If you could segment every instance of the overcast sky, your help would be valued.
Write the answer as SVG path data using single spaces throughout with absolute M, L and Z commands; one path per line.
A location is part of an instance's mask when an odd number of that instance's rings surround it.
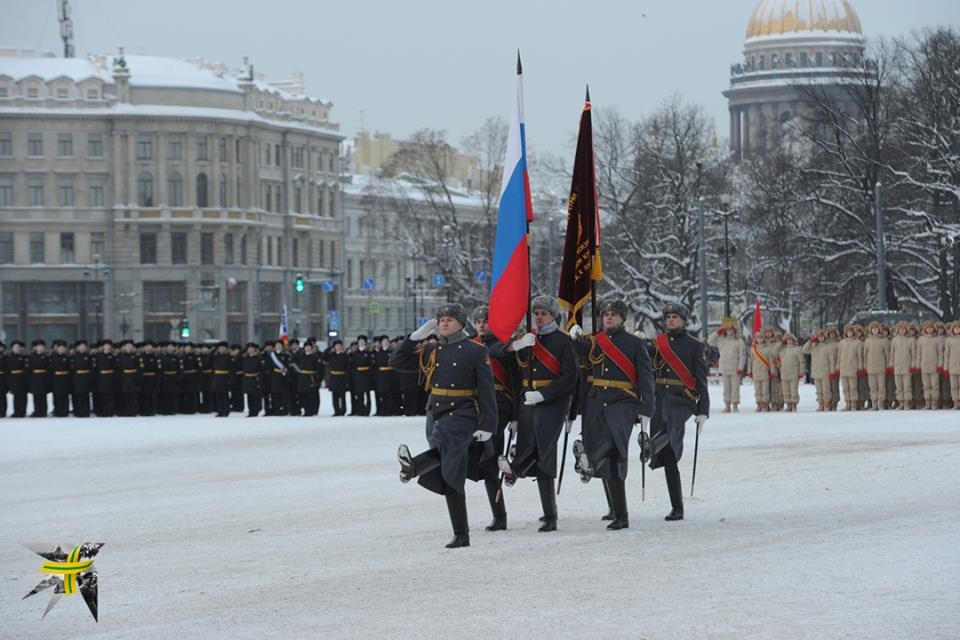
M 127 52 L 178 57 L 201 56 L 237 67 L 245 54 L 268 79 L 288 79 L 294 70 L 304 71 L 308 94 L 334 101 L 333 118 L 348 137 L 361 128 L 361 110 L 366 128 L 402 137 L 423 126 L 447 130 L 452 143 L 458 143 L 490 114 L 509 115 L 516 50 L 520 49 L 524 60 L 527 139 L 532 148 L 564 152 L 574 132 L 588 81 L 594 106 L 616 106 L 632 118 L 653 110 L 674 92 L 703 107 L 715 119 L 720 137 L 728 136 L 728 117 L 722 91 L 728 86 L 729 65 L 740 58 L 745 29 L 757 0 L 485 0 L 481 2 L 426 0 L 358 0 L 334 2 L 303 0 L 162 0 L 72 0 L 77 54 L 112 53 L 122 44 Z M 853 0 L 867 36 L 898 36 L 929 25 L 960 24 L 960 2 L 953 0 Z M 0 0 L 0 46 L 53 50 L 62 56 L 55 0 Z

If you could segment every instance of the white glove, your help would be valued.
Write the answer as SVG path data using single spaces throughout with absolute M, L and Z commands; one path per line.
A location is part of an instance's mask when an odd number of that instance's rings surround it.
M 506 430 L 509 432 L 515 435 L 516 435 L 517 425 L 517 421 L 513 420 L 507 423 Z
M 518 339 L 513 341 L 510 348 L 514 351 L 519 351 L 525 348 L 534 346 L 537 338 L 531 333 L 526 333 Z
M 582 326 L 575 324 L 569 329 L 569 334 L 570 338 L 575 340 L 583 336 L 584 332 Z
M 572 428 L 573 421 L 571 420 L 567 420 L 566 422 L 565 420 L 564 431 L 565 434 L 569 434 Z
M 494 435 L 490 432 L 482 430 L 476 430 L 473 435 L 474 439 L 479 442 L 484 442 L 490 439 Z
M 650 426 L 651 418 L 646 416 L 641 415 L 638 419 L 638 423 L 641 427 L 641 431 L 648 433 L 650 432 Z
M 524 404 L 528 406 L 536 405 L 544 401 L 544 397 L 542 393 L 538 391 L 529 391 L 524 393 Z
M 704 424 L 707 420 L 709 416 L 703 415 L 698 415 L 694 418 L 697 428 L 697 435 L 700 435 Z
M 433 332 L 437 325 L 437 319 L 432 318 L 420 327 L 410 334 L 410 339 L 416 341 L 421 341 L 428 337 Z

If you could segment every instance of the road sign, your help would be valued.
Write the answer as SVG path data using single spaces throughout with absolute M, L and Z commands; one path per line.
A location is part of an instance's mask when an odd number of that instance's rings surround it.
M 362 288 L 364 290 L 373 290 L 375 287 L 375 281 L 373 278 L 363 279 Z
M 369 311 L 371 315 L 376 315 L 380 314 L 381 310 L 381 306 L 380 302 L 376 301 L 371 301 L 369 304 Z
M 475 278 L 478 283 L 483 283 L 487 281 L 488 277 L 488 273 L 485 271 L 476 271 L 475 274 Z
M 337 310 L 328 310 L 327 314 L 328 324 L 328 329 L 334 331 L 339 330 L 339 315 Z
M 445 279 L 443 273 L 435 273 L 432 277 L 432 281 L 433 287 L 443 287 L 445 283 Z
M 429 319 L 425 317 L 419 317 L 417 320 L 417 326 L 418 328 L 422 326 L 427 323 Z
M 335 282 L 329 279 L 322 282 L 323 290 L 326 292 L 333 292 L 335 289 Z

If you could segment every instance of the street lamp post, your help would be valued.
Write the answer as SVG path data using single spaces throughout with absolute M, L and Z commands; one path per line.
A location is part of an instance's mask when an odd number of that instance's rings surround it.
M 95 324 L 97 332 L 95 339 L 101 339 L 105 337 L 101 324 L 101 319 L 104 297 L 104 292 L 102 288 L 93 298 L 96 302 L 95 313 Z M 98 286 L 100 282 L 100 271 L 103 270 L 105 276 L 109 275 L 109 267 L 101 263 L 101 256 L 98 254 L 94 254 L 93 258 L 94 262 L 92 275 L 89 268 L 84 270 L 83 274 L 85 278 L 93 276 L 93 280 Z
M 882 184 L 878 181 L 875 186 L 876 229 L 877 237 L 878 298 L 879 304 L 881 310 L 888 310 L 888 305 L 886 294 L 886 276 L 884 231 L 882 201 Z
M 701 335 L 704 342 L 708 337 L 707 300 L 706 250 L 705 237 L 704 203 L 703 195 L 698 200 L 699 243 L 699 265 L 700 279 Z
M 731 198 L 730 194 L 721 194 L 720 201 L 723 208 L 721 212 L 723 227 L 723 244 L 724 266 L 725 288 L 725 317 L 730 317 L 732 312 L 731 307 L 731 286 L 730 282 L 731 276 L 730 259 L 731 249 L 729 245 L 728 220 L 730 216 L 735 214 L 735 210 L 730 208 Z

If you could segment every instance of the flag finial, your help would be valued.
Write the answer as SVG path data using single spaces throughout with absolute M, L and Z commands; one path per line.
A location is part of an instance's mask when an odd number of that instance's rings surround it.
M 586 87 L 586 93 L 585 100 L 588 104 L 591 100 L 590 99 L 589 84 L 587 84 Z
M 522 75 L 522 67 L 520 53 L 519 49 L 518 48 L 517 55 L 517 75 Z

